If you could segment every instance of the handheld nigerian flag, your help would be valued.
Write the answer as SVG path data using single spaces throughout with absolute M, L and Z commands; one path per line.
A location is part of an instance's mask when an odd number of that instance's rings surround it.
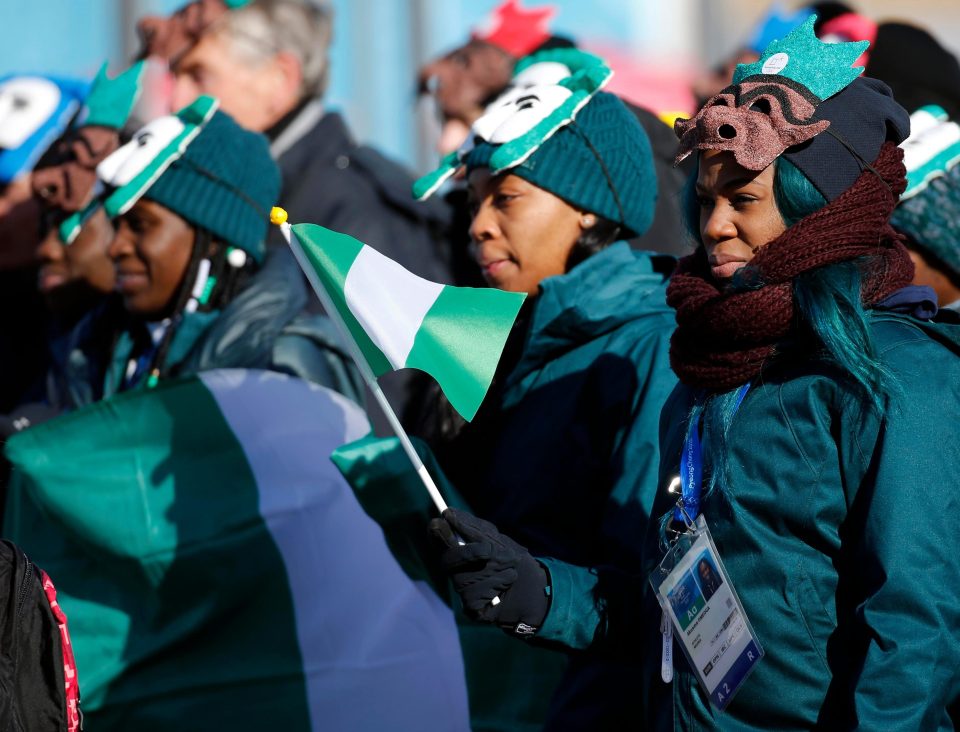
M 376 382 L 377 377 L 392 370 L 415 367 L 433 376 L 454 408 L 468 421 L 474 417 L 488 390 L 508 336 L 526 295 L 497 290 L 447 286 L 420 278 L 376 250 L 351 237 L 313 224 L 286 224 L 286 212 L 276 207 L 271 213 L 271 221 L 279 226 L 332 320 L 341 326 L 355 361 L 441 511 L 446 507 Z

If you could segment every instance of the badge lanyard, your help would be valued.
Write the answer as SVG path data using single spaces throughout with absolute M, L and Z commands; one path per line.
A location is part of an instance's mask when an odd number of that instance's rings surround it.
M 700 422 L 702 418 L 702 413 L 697 424 L 691 426 L 684 442 L 680 465 L 680 472 L 681 496 L 674 510 L 674 520 L 678 522 L 692 524 L 699 514 L 702 495 L 703 466 L 702 445 L 700 434 Z M 740 387 L 737 394 L 737 400 L 734 406 L 734 414 L 738 411 L 750 387 L 750 381 Z
M 689 427 L 681 457 L 679 482 L 682 490 L 674 512 L 674 520 L 687 528 L 678 532 L 665 557 L 651 576 L 650 581 L 663 611 L 660 629 L 662 637 L 661 677 L 667 684 L 673 680 L 673 644 L 676 637 L 691 668 L 715 708 L 723 711 L 764 654 L 715 546 L 705 519 L 700 512 L 702 496 L 703 464 L 700 420 Z M 738 411 L 750 387 L 749 382 L 738 389 L 733 411 Z

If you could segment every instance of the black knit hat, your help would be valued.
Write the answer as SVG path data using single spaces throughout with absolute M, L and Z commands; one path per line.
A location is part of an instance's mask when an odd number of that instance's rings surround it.
M 796 166 L 828 201 L 832 201 L 849 188 L 868 165 L 875 161 L 884 142 L 889 141 L 899 144 L 909 136 L 910 126 L 909 114 L 893 97 L 889 86 L 875 79 L 860 77 L 834 96 L 820 103 L 813 116 L 814 121 L 829 120 L 831 126 L 805 143 L 788 149 L 783 156 Z
M 935 104 L 945 109 L 951 118 L 960 118 L 960 61 L 924 29 L 901 23 L 884 23 L 878 26 L 877 36 L 865 71 L 866 75 L 882 80 L 890 86 L 896 99 L 912 113 L 924 105 Z

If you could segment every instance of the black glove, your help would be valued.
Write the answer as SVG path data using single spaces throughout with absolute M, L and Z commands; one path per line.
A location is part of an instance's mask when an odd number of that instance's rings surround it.
M 494 524 L 453 508 L 445 510 L 442 517 L 431 520 L 428 530 L 447 547 L 441 557 L 441 564 L 448 573 L 469 617 L 485 622 L 494 623 L 510 633 L 523 637 L 533 636 L 545 618 L 550 604 L 549 578 L 545 569 L 526 549 L 498 531 Z

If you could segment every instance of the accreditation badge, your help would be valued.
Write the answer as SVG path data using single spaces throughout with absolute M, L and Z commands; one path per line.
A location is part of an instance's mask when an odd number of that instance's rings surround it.
M 672 664 L 667 661 L 672 650 L 672 636 L 676 636 L 700 683 L 717 709 L 723 711 L 764 654 L 717 552 L 704 516 L 700 515 L 675 541 L 661 563 L 651 576 L 650 581 L 663 611 L 664 660 L 663 679 L 668 682 L 672 677 Z

